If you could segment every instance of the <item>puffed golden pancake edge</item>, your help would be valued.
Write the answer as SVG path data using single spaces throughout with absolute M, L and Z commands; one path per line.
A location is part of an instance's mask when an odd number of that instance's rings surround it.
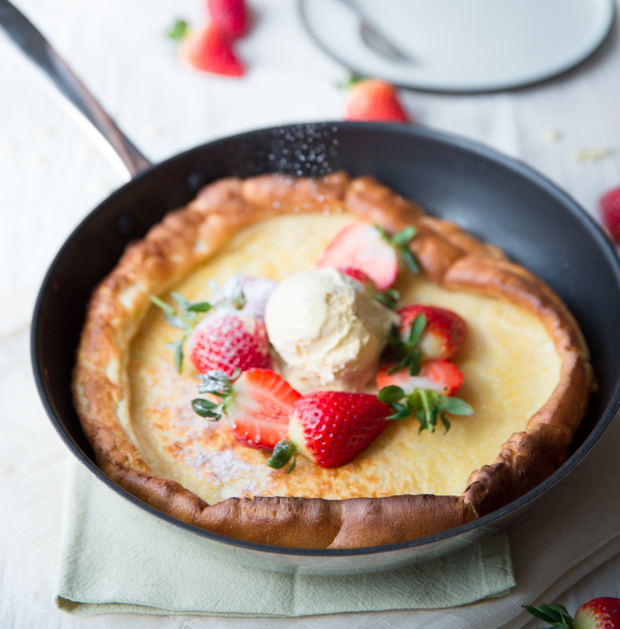
M 351 180 L 346 173 L 338 172 L 318 180 L 271 173 L 250 179 L 226 178 L 205 186 L 187 207 L 171 212 L 141 240 L 129 245 L 113 272 L 93 291 L 79 347 L 73 381 L 75 404 L 86 435 L 94 449 L 98 466 L 114 481 L 140 499 L 170 516 L 212 532 L 252 542 L 295 548 L 355 548 L 403 542 L 448 530 L 487 514 L 518 498 L 548 477 L 565 461 L 571 440 L 587 409 L 589 394 L 596 387 L 586 344 L 574 318 L 558 296 L 544 283 L 522 267 L 510 262 L 498 248 L 481 242 L 452 223 L 426 216 L 421 208 L 367 176 Z M 424 272 L 438 285 L 448 290 L 462 290 L 500 297 L 527 309 L 542 322 L 562 362 L 559 383 L 548 401 L 529 420 L 524 431 L 513 434 L 503 446 L 495 462 L 471 473 L 462 496 L 411 495 L 337 500 L 286 497 L 230 498 L 212 506 L 176 482 L 155 476 L 136 448 L 129 415 L 129 386 L 126 366 L 128 347 L 150 305 L 149 295 L 165 292 L 229 240 L 237 231 L 257 221 L 281 214 L 332 211 L 340 209 L 394 233 L 412 224 L 418 232 L 409 245 Z

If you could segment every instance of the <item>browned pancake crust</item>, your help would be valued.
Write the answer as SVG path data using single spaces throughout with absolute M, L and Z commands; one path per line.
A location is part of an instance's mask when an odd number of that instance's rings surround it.
M 525 269 L 508 261 L 498 248 L 482 243 L 453 224 L 425 215 L 422 209 L 369 177 L 352 180 L 343 172 L 320 179 L 299 178 L 283 175 L 265 175 L 246 180 L 226 178 L 206 186 L 187 207 L 170 213 L 141 240 L 130 245 L 111 274 L 95 289 L 80 343 L 74 375 L 74 399 L 87 437 L 93 446 L 99 467 L 114 481 L 150 505 L 185 522 L 213 532 L 248 541 L 295 548 L 355 548 L 407 541 L 454 528 L 507 504 L 542 482 L 565 461 L 571 440 L 584 415 L 595 383 L 585 342 L 572 315 L 553 290 Z M 560 381 L 548 402 L 530 419 L 524 431 L 513 434 L 504 445 L 494 464 L 473 472 L 462 496 L 410 495 L 368 499 L 329 500 L 298 498 L 232 498 L 211 506 L 176 482 L 156 477 L 133 444 L 127 416 L 129 390 L 124 364 L 128 347 L 149 305 L 149 296 L 166 290 L 217 250 L 239 230 L 259 220 L 281 214 L 335 210 L 339 208 L 393 233 L 411 224 L 418 230 L 410 245 L 422 268 L 435 283 L 449 290 L 464 290 L 499 296 L 529 310 L 541 320 L 552 339 L 562 362 Z

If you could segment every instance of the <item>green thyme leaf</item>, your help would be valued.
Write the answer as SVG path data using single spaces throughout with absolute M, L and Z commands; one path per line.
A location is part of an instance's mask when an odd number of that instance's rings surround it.
M 189 29 L 188 24 L 185 20 L 180 19 L 176 19 L 173 24 L 171 28 L 168 30 L 167 35 L 169 38 L 174 40 L 179 41 L 184 38 L 187 34 Z
M 297 458 L 294 456 L 291 463 L 288 468 L 287 467 L 286 473 L 289 474 L 294 470 L 296 466 L 296 462 Z

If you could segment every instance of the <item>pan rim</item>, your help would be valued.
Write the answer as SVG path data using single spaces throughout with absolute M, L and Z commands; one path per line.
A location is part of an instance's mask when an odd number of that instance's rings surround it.
M 301 126 L 345 127 L 354 130 L 374 130 L 401 135 L 406 135 L 432 141 L 458 149 L 495 163 L 527 180 L 553 197 L 568 211 L 579 220 L 590 233 L 605 255 L 620 290 L 620 256 L 601 228 L 587 212 L 561 188 L 537 171 L 519 160 L 505 155 L 476 141 L 450 134 L 413 125 L 397 125 L 390 123 L 327 121 L 314 121 L 268 127 L 219 138 L 179 153 L 148 169 L 120 187 L 103 200 L 81 220 L 64 242 L 48 268 L 38 293 L 32 319 L 30 342 L 31 361 L 36 387 L 47 415 L 62 440 L 72 453 L 87 469 L 112 490 L 146 512 L 172 525 L 215 542 L 245 550 L 282 556 L 327 558 L 352 557 L 383 554 L 435 544 L 487 526 L 533 501 L 552 487 L 573 470 L 593 448 L 610 424 L 620 406 L 620 373 L 617 379 L 612 397 L 595 427 L 581 445 L 563 465 L 544 481 L 522 496 L 499 509 L 474 521 L 437 534 L 401 543 L 350 549 L 300 549 L 249 542 L 206 531 L 165 514 L 137 498 L 108 478 L 90 459 L 64 427 L 45 389 L 43 367 L 39 362 L 39 348 L 41 340 L 38 327 L 42 317 L 44 297 L 51 288 L 54 272 L 71 243 L 89 222 L 106 208 L 109 201 L 122 194 L 128 188 L 181 157 L 190 155 L 221 144 Z

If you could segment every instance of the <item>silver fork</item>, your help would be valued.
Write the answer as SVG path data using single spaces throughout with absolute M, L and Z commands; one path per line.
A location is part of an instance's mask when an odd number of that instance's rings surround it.
M 359 6 L 355 0 L 338 0 L 343 4 L 350 8 L 356 13 L 360 20 L 360 34 L 365 44 L 375 52 L 394 61 L 401 63 L 413 63 L 412 58 L 402 51 L 375 27 Z

